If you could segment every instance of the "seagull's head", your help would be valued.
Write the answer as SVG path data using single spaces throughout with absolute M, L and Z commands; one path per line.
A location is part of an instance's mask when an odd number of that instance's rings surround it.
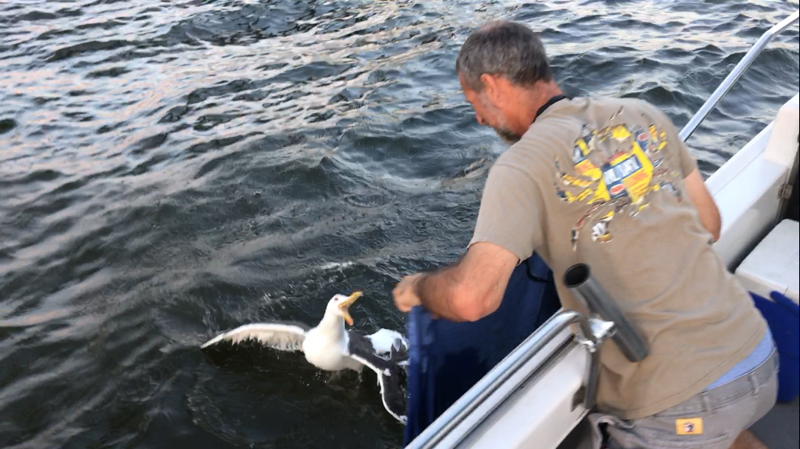
M 349 296 L 341 295 L 336 295 L 330 300 L 327 308 L 329 313 L 334 313 L 334 314 L 342 317 L 348 325 L 352 326 L 354 323 L 349 311 L 349 307 L 364 294 L 361 292 L 355 292 Z

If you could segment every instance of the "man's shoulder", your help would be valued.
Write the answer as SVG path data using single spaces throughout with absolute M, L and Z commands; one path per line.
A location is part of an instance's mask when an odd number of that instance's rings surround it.
M 588 108 L 593 108 L 606 110 L 611 114 L 616 114 L 632 116 L 645 116 L 650 120 L 657 122 L 661 122 L 670 121 L 669 117 L 655 105 L 645 100 L 632 97 L 606 97 L 602 98 L 591 98 L 587 100 Z
M 553 154 L 534 142 L 525 144 L 521 141 L 513 145 L 496 159 L 489 171 L 488 176 L 498 183 L 504 185 L 534 184 L 548 174 L 547 168 L 547 160 L 553 161 Z
M 489 170 L 489 176 L 500 177 L 516 176 L 518 174 L 528 174 L 530 165 L 526 156 L 518 147 L 513 146 L 497 158 Z
M 661 112 L 655 105 L 643 99 L 632 97 L 580 97 L 572 99 L 574 103 L 590 110 L 597 109 L 613 111 L 625 110 L 636 112 Z
M 607 123 L 626 116 L 637 117 L 645 115 L 656 121 L 660 121 L 665 115 L 659 111 L 654 105 L 642 99 L 623 97 L 596 97 L 587 96 L 571 98 L 567 101 L 556 103 L 538 120 L 534 122 L 519 142 L 515 145 L 524 149 L 531 146 L 558 145 L 562 140 L 569 145 L 585 127 L 601 127 Z

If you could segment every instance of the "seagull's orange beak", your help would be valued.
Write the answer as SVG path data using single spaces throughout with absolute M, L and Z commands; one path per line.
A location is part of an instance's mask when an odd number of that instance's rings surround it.
M 364 294 L 361 292 L 355 292 L 346 299 L 340 302 L 338 306 L 347 324 L 351 326 L 355 323 L 349 313 L 349 307 L 359 299 Z

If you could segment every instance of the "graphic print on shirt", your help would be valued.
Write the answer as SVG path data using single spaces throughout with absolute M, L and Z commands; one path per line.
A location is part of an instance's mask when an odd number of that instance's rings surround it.
M 602 243 L 611 241 L 614 237 L 611 228 L 615 215 L 627 212 L 633 217 L 649 205 L 650 195 L 656 192 L 665 191 L 674 195 L 681 201 L 681 191 L 675 187 L 680 175 L 668 169 L 664 161 L 663 149 L 668 145 L 666 134 L 651 124 L 647 129 L 621 124 L 614 124 L 598 130 L 584 126 L 580 137 L 575 142 L 571 163 L 575 174 L 569 174 L 563 169 L 559 160 L 555 160 L 556 177 L 555 184 L 556 192 L 561 200 L 569 203 L 582 202 L 587 204 L 588 210 L 572 228 L 572 243 L 575 250 L 582 229 L 588 224 L 591 228 L 593 241 Z M 618 117 L 619 112 L 611 121 Z

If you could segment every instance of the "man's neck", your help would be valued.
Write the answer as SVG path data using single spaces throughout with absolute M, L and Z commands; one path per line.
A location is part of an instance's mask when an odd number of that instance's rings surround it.
M 563 95 L 562 91 L 554 81 L 546 83 L 540 83 L 532 88 L 525 90 L 523 95 L 520 96 L 520 108 L 524 108 L 524 113 L 520 115 L 522 122 L 518 125 L 527 129 L 535 120 L 540 109 L 554 97 L 559 95 Z

